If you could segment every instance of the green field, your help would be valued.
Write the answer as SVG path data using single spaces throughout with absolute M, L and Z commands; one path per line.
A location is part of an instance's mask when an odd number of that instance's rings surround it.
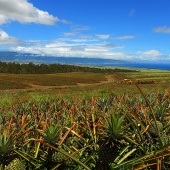
M 23 89 L 31 87 L 31 84 L 46 86 L 68 86 L 75 85 L 78 83 L 96 83 L 102 80 L 105 80 L 104 76 L 102 74 L 92 73 L 83 73 L 80 72 L 76 73 L 67 73 L 49 74 L 0 74 L 0 89 L 7 89 L 5 90 L 12 89 Z
M 0 90 L 1 104 L 11 100 L 24 100 L 28 98 L 40 96 L 54 96 L 52 97 L 61 96 L 67 95 L 79 97 L 78 96 L 84 97 L 89 96 L 106 96 L 112 93 L 117 94 L 122 94 L 127 93 L 134 94 L 139 92 L 137 88 L 136 88 L 134 84 L 119 83 L 117 82 L 125 79 L 129 79 L 135 82 L 136 80 L 144 81 L 153 80 L 156 82 L 153 84 L 139 84 L 140 88 L 145 92 L 156 92 L 154 93 L 163 92 L 166 90 L 170 91 L 170 72 L 166 71 L 152 70 L 147 71 L 142 69 L 140 72 L 126 72 L 128 73 L 120 72 L 112 74 L 96 73 L 89 73 L 79 72 L 69 73 L 47 74 L 0 74 Z
M 47 74 L 0 74 L 0 170 L 16 169 L 19 168 L 32 170 L 36 169 L 41 170 L 83 170 L 81 169 L 91 170 L 165 170 L 169 167 L 170 163 L 170 72 L 166 71 L 152 70 L 142 70 L 139 72 L 120 72 L 112 74 L 79 72 L 69 73 Z M 140 83 L 135 85 L 138 81 Z

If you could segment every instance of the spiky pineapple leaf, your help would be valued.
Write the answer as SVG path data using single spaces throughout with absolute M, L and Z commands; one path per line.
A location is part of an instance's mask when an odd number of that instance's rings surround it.
M 125 115 L 121 116 L 122 117 L 115 115 L 117 114 L 113 113 L 109 116 L 111 117 L 106 117 L 106 122 L 108 126 L 106 130 L 108 136 L 110 136 L 112 138 L 118 138 L 122 135 L 123 129 L 123 124 Z
M 0 134 L 0 155 L 5 155 L 9 153 L 11 150 L 12 152 L 13 146 L 13 141 L 11 136 L 10 136 L 7 138 L 6 134 Z

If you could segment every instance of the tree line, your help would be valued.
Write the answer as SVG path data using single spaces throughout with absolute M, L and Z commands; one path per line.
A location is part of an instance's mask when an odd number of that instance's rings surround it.
M 105 68 L 101 68 L 84 66 L 80 66 L 63 64 L 35 64 L 31 62 L 27 64 L 23 64 L 14 62 L 1 62 L 0 60 L 0 73 L 6 73 L 25 74 L 48 74 L 57 73 L 76 72 L 89 72 L 104 73 L 123 72 L 136 72 L 137 70 L 124 69 L 118 68 L 113 69 Z

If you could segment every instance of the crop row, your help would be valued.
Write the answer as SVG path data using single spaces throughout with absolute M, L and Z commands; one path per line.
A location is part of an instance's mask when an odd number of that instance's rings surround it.
M 68 99 L 50 98 L 42 100 L 36 102 L 32 100 L 13 104 L 0 108 L 0 168 L 5 170 L 10 169 L 50 169 L 60 169 L 64 170 L 81 169 L 94 170 L 119 169 L 166 169 L 170 163 L 170 92 L 150 94 L 145 95 L 141 90 L 141 95 L 121 95 L 121 96 L 112 94 L 108 97 L 86 99 L 74 100 Z

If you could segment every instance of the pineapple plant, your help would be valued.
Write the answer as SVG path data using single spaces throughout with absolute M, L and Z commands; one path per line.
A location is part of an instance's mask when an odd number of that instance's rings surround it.
M 7 139 L 7 135 L 4 133 L 5 134 L 0 134 L 0 155 L 1 157 L 11 154 L 11 153 L 13 150 L 13 143 L 12 136 L 9 136 Z
M 153 137 L 158 137 L 158 132 L 156 128 L 156 123 L 159 131 L 160 133 L 163 129 L 163 125 L 160 121 L 156 120 L 156 122 L 154 121 L 152 121 L 150 125 L 148 130 Z
M 10 163 L 8 166 L 6 166 L 4 170 L 26 170 L 26 166 L 25 165 L 20 159 L 17 158 L 15 159 L 11 162 Z
M 60 127 L 59 123 L 58 123 L 54 125 L 50 125 L 45 128 L 44 136 L 44 140 L 51 144 L 56 145 L 60 138 L 61 129 L 61 125 Z
M 60 134 L 62 129 L 60 124 L 59 126 L 59 123 L 54 124 L 56 125 L 52 125 L 52 124 L 46 127 L 44 131 L 44 141 L 54 146 L 54 147 L 58 147 L 58 143 L 60 139 Z M 51 168 L 51 165 L 52 167 L 54 163 L 52 159 L 52 158 L 55 152 L 52 148 L 49 147 L 47 151 L 47 154 L 45 164 L 46 166 Z
M 97 168 L 102 170 L 107 169 L 109 169 L 109 164 L 113 162 L 118 155 L 119 149 L 122 145 L 121 140 L 121 138 L 123 134 L 123 126 L 124 116 L 117 116 L 116 114 L 112 113 L 109 118 L 109 116 L 107 117 L 106 115 L 106 124 L 104 128 L 104 131 L 105 135 L 102 141 L 102 143 L 98 151 L 99 160 L 98 163 Z
M 14 149 L 14 145 L 13 141 L 12 136 L 7 137 L 6 133 L 2 133 L 4 134 L 0 134 L 0 165 L 2 165 L 2 167 L 5 167 L 6 163 L 7 165 L 9 161 L 10 162 L 13 157 L 14 153 L 13 151 Z

